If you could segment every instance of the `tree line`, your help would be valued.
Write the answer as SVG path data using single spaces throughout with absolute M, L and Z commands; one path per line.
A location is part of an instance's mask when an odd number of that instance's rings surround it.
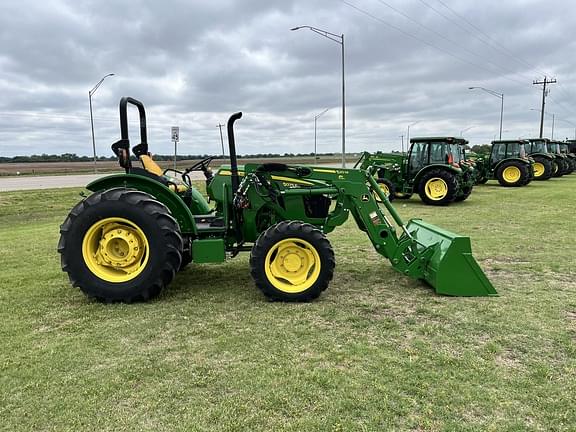
M 47 162 L 88 162 L 93 161 L 93 157 L 89 156 L 80 156 L 74 153 L 65 153 L 61 154 L 45 154 L 25 156 L 4 157 L 0 156 L 0 163 L 24 163 Z M 238 155 L 239 158 L 249 159 L 252 158 L 264 159 L 286 157 L 313 157 L 315 153 L 286 153 L 282 154 L 270 153 L 257 153 L 259 154 Z M 228 159 L 229 155 L 211 155 L 204 154 L 200 155 L 178 155 L 176 160 L 193 160 L 202 159 L 211 156 L 217 159 Z M 157 155 L 153 155 L 155 161 L 172 161 L 175 155 Z M 113 161 L 117 160 L 117 156 L 98 156 L 97 161 Z M 334 156 L 334 153 L 320 153 L 316 156 Z M 131 159 L 136 160 L 133 155 Z

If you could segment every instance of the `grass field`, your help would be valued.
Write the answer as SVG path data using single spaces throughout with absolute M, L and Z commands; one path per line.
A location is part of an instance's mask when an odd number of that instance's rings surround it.
M 576 175 L 517 189 L 502 189 L 491 182 L 477 188 L 467 202 L 445 208 L 424 207 L 417 199 L 394 202 L 403 217 L 417 217 L 472 238 L 474 254 L 501 295 L 495 298 L 452 298 L 436 296 L 429 287 L 394 272 L 388 262 L 374 252 L 367 238 L 350 222 L 329 236 L 335 250 L 337 264 L 334 282 L 319 300 L 308 304 L 267 303 L 250 280 L 246 255 L 221 265 L 190 265 L 157 300 L 147 304 L 103 305 L 87 299 L 76 289 L 70 288 L 56 252 L 59 225 L 78 198 L 79 189 L 0 194 L 0 430 L 13 431 L 561 431 L 576 431 L 576 300 L 574 226 Z

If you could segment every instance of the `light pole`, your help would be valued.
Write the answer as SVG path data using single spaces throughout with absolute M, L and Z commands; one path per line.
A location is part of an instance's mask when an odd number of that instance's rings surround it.
M 499 98 L 501 99 L 501 104 L 500 121 L 499 136 L 499 140 L 502 140 L 502 131 L 503 117 L 504 95 L 503 93 L 499 93 L 495 91 L 481 87 L 470 87 L 467 89 L 471 90 L 475 89 L 479 89 L 489 94 Z
M 89 92 L 89 101 L 90 113 L 91 127 L 92 141 L 93 151 L 94 169 L 94 173 L 98 172 L 97 171 L 97 162 L 95 142 L 94 127 L 93 121 L 92 98 L 93 95 L 107 77 L 115 75 L 111 73 L 104 76 Z
M 341 65 L 342 97 L 342 167 L 345 168 L 346 166 L 345 153 L 345 53 L 344 34 L 339 35 L 323 30 L 310 26 L 299 26 L 291 29 L 291 31 L 295 31 L 301 29 L 306 28 L 328 39 L 341 45 Z
M 327 108 L 318 114 L 314 116 L 314 163 L 316 163 L 317 157 L 317 119 L 327 112 L 330 108 Z
M 410 127 L 415 125 L 419 123 L 421 121 L 417 121 L 412 123 L 407 126 L 406 144 L 407 147 L 411 146 L 410 145 Z M 402 149 L 402 153 L 404 154 L 404 149 Z
M 460 137 L 462 137 L 464 132 L 468 131 L 469 130 L 470 130 L 476 126 L 471 126 L 469 127 L 468 127 L 460 131 Z M 501 135 L 501 132 L 500 133 Z
M 400 135 L 399 137 L 401 138 L 401 144 L 402 150 L 402 154 L 404 154 L 404 135 Z
M 552 122 L 551 135 L 551 139 L 554 139 L 555 117 L 556 118 L 555 114 L 544 111 L 537 109 L 531 108 L 530 111 L 535 111 L 541 113 L 541 117 L 542 119 L 544 115 L 547 115 L 552 116 Z M 558 120 L 568 122 L 566 123 L 571 123 L 571 122 L 558 118 Z
M 217 126 L 219 128 L 220 132 L 221 145 L 222 149 L 222 153 L 223 157 L 225 155 L 223 139 L 222 128 L 224 125 L 219 123 Z
M 574 126 L 574 138 L 576 141 L 576 123 L 574 123 L 568 120 L 559 117 L 554 114 L 551 114 L 545 111 L 544 110 L 544 114 L 553 116 L 552 117 L 552 138 L 554 138 L 554 120 L 558 120 L 571 125 Z M 530 108 L 530 111 L 536 111 L 540 113 L 543 111 L 535 108 Z

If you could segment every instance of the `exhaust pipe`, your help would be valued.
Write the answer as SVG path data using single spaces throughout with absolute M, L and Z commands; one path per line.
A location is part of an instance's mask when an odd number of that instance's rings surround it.
M 231 177 L 232 193 L 234 197 L 239 188 L 239 183 L 238 164 L 235 145 L 234 128 L 233 130 L 234 122 L 242 117 L 242 112 L 238 112 L 231 115 L 227 123 L 227 132 L 228 136 L 229 150 L 231 169 Z

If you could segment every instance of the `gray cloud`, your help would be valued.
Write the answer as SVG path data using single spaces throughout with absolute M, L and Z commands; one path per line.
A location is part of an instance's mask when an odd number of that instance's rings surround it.
M 538 114 L 529 108 L 540 108 L 540 88 L 531 82 L 546 73 L 559 79 L 551 88 L 547 111 L 556 115 L 556 137 L 573 136 L 576 112 L 573 106 L 575 69 L 571 54 L 576 44 L 572 27 L 576 15 L 570 1 L 498 1 L 470 2 L 451 0 L 346 0 L 372 17 L 340 1 L 272 1 L 258 0 L 168 1 L 3 1 L 0 5 L 0 155 L 73 152 L 91 154 L 87 91 L 105 74 L 114 72 L 93 97 L 98 154 L 110 155 L 109 145 L 118 138 L 117 102 L 125 94 L 141 99 L 148 108 L 152 151 L 170 154 L 170 125 L 181 126 L 182 153 L 218 153 L 220 148 L 217 124 L 239 109 L 246 115 L 238 125 L 239 152 L 298 152 L 311 151 L 314 115 L 326 108 L 332 108 L 319 121 L 319 151 L 339 151 L 340 141 L 340 46 L 305 29 L 290 33 L 291 26 L 312 25 L 346 35 L 346 57 L 348 150 L 354 151 L 398 148 L 407 125 L 417 121 L 411 135 L 455 135 L 470 127 L 464 134 L 473 143 L 486 143 L 498 132 L 499 100 L 485 93 L 467 90 L 468 86 L 481 86 L 505 93 L 505 137 L 531 136 L 538 132 Z M 387 4 L 409 16 L 412 21 L 393 11 Z M 460 18 L 443 6 L 442 2 L 458 13 Z M 546 130 L 550 132 L 550 122 L 547 116 Z

